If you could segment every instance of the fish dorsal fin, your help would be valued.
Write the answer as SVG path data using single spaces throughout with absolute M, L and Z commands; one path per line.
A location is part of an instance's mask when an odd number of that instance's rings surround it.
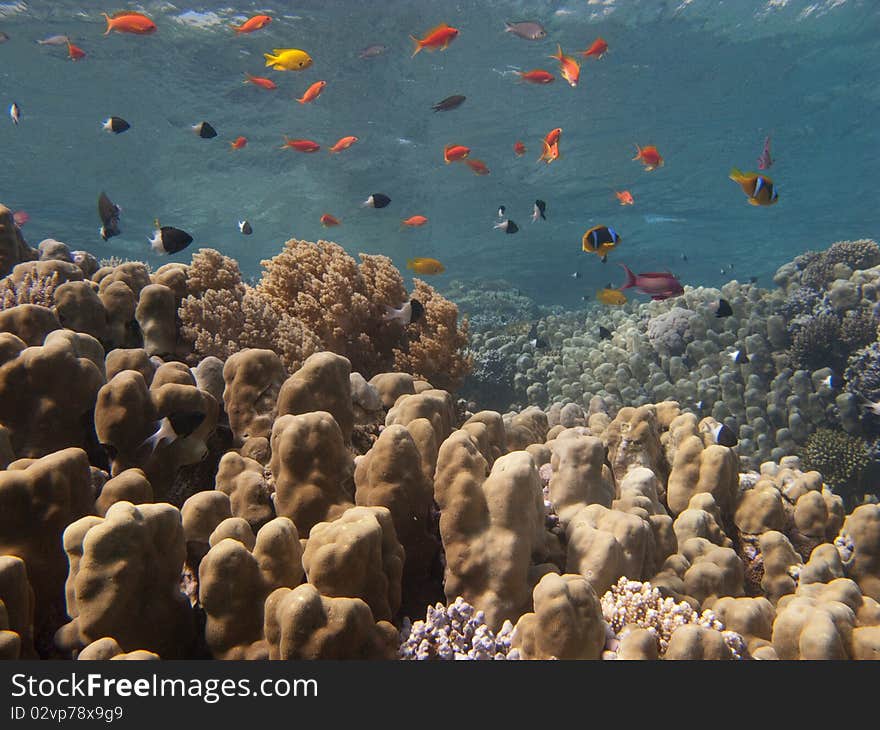
M 426 37 L 450 27 L 447 23 L 444 22 L 439 24 L 427 32 Z

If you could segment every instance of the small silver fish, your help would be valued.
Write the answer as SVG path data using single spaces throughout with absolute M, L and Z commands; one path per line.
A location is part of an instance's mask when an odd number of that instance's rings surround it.
M 57 46 L 66 45 L 69 41 L 68 36 L 64 35 L 55 35 L 46 38 L 42 40 L 38 40 L 36 44 L 42 45 L 46 45 Z
M 13 102 L 10 107 L 9 112 L 12 122 L 16 125 L 18 125 L 20 120 L 21 112 L 20 108 L 17 103 Z
M 535 21 L 514 22 L 505 22 L 505 32 L 511 33 L 521 38 L 528 40 L 541 40 L 547 36 L 547 32 L 541 24 Z
M 373 44 L 361 50 L 357 56 L 361 59 L 367 59 L 374 58 L 383 54 L 387 51 L 387 46 L 380 44 Z
M 238 225 L 240 232 L 244 235 L 251 235 L 253 232 L 252 226 L 250 224 L 247 220 L 239 220 Z

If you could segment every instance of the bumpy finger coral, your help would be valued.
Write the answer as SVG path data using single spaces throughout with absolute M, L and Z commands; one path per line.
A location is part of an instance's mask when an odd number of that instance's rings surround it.
M 646 578 L 646 566 L 653 564 L 654 543 L 651 528 L 648 522 L 639 516 L 605 508 L 597 503 L 580 509 L 569 521 L 566 530 L 567 540 L 566 572 L 579 574 L 586 578 L 597 593 L 603 594 L 623 576 L 639 579 Z
M 246 525 L 248 545 L 232 537 L 221 537 L 223 525 L 233 520 L 227 520 L 216 528 L 210 539 L 212 547 L 201 561 L 199 569 L 199 601 L 206 614 L 205 638 L 214 657 L 224 659 L 267 658 L 268 648 L 263 639 L 264 613 L 265 598 L 274 590 L 283 587 L 292 588 L 298 585 L 302 577 L 302 552 L 295 526 L 289 519 L 281 517 L 269 522 L 256 534 L 256 540 Z
M 579 575 L 547 573 L 536 586 L 533 593 L 534 613 L 525 613 L 517 622 L 511 642 L 512 648 L 518 648 L 522 659 L 598 659 L 605 645 L 606 627 L 599 599 L 589 582 Z
M 309 583 L 315 586 L 322 596 L 360 598 L 369 606 L 375 619 L 391 621 L 397 613 L 401 600 L 401 582 L 404 554 L 396 535 L 390 511 L 384 507 L 353 507 L 331 522 L 318 523 L 312 527 L 301 561 Z
M 94 497 L 88 460 L 85 452 L 78 448 L 68 448 L 34 460 L 24 459 L 11 463 L 6 471 L 0 471 L 0 555 L 17 556 L 25 561 L 29 580 L 33 588 L 36 600 L 34 623 L 37 632 L 54 631 L 63 616 L 64 584 L 67 571 L 61 536 L 68 524 L 92 512 Z
M 174 355 L 178 349 L 177 344 L 176 305 L 174 293 L 170 288 L 160 284 L 149 284 L 142 289 L 139 296 L 135 316 L 143 336 L 144 348 L 148 354 L 167 358 Z
M 584 436 L 576 429 L 567 429 L 550 442 L 552 453 L 551 463 L 553 474 L 549 484 L 550 497 L 556 511 L 565 526 L 583 506 L 597 504 L 610 508 L 615 495 L 614 485 L 609 477 L 614 476 L 606 472 L 604 466 L 607 459 L 605 444 L 599 439 L 591 436 Z
M 666 445 L 667 458 L 671 466 L 667 490 L 667 503 L 671 512 L 676 515 L 686 508 L 692 496 L 700 492 L 711 492 L 725 518 L 731 514 L 738 489 L 738 461 L 733 451 L 727 447 L 716 444 L 706 445 L 700 436 L 696 416 L 686 413 L 675 418 L 670 425 L 668 441 Z
M 188 368 L 179 363 L 166 363 L 157 370 L 149 389 L 140 373 L 128 370 L 121 372 L 99 390 L 95 407 L 95 428 L 101 443 L 112 446 L 112 470 L 115 475 L 126 469 L 136 467 L 144 470 L 157 498 L 163 498 L 167 495 L 178 471 L 182 466 L 200 462 L 207 453 L 207 441 L 217 425 L 219 406 L 211 395 L 198 389 Z M 188 432 L 175 432 L 172 419 L 181 415 L 197 425 Z M 148 439 L 158 432 L 161 427 L 171 431 L 168 437 L 151 445 Z
M 608 446 L 609 458 L 617 480 L 623 479 L 629 470 L 640 466 L 650 468 L 664 486 L 668 475 L 669 469 L 661 444 L 661 426 L 657 418 L 657 412 L 655 406 L 642 406 L 638 408 L 627 407 L 620 409 L 614 419 L 601 434 Z
M 321 659 L 358 659 L 367 660 L 392 659 L 396 657 L 398 646 L 398 631 L 387 621 L 375 621 L 366 603 L 356 598 L 330 598 L 322 596 L 311 584 L 303 584 L 294 589 L 279 588 L 266 599 L 264 633 L 269 646 L 269 658 L 276 660 Z
M 279 415 L 300 414 L 316 411 L 325 411 L 330 413 L 339 426 L 346 442 L 350 441 L 354 422 L 353 407 L 350 390 L 351 363 L 345 358 L 332 352 L 319 352 L 308 357 L 300 368 L 283 383 L 277 399 L 277 411 Z
M 69 339 L 55 339 L 42 346 L 29 347 L 0 366 L 0 423 L 9 429 L 13 449 L 19 457 L 39 457 L 70 446 L 88 447 L 95 441 L 89 424 L 97 393 L 104 380 L 99 368 L 89 358 L 79 356 Z
M 223 455 L 219 463 L 215 484 L 216 489 L 228 495 L 233 516 L 244 518 L 255 532 L 275 516 L 272 498 L 273 490 L 267 481 L 263 465 L 253 459 L 242 456 L 235 452 L 231 451 Z
M 420 452 L 407 427 L 392 425 L 385 428 L 370 450 L 356 465 L 354 476 L 356 488 L 355 501 L 357 505 L 385 507 L 389 509 L 396 533 L 405 553 L 402 578 L 403 612 L 414 616 L 442 594 L 437 567 L 440 545 L 436 537 L 436 518 L 432 515 L 433 495 L 433 482 L 423 473 Z
M 773 606 L 765 597 L 723 597 L 712 604 L 711 611 L 727 629 L 736 632 L 742 636 L 746 643 L 749 653 L 753 654 L 758 648 L 770 646 L 775 611 Z
M 524 452 L 513 452 L 497 459 L 488 477 L 487 463 L 466 431 L 455 431 L 440 447 L 434 487 L 435 497 L 441 511 L 440 532 L 446 556 L 445 590 L 448 600 L 461 595 L 468 603 L 485 612 L 488 626 L 496 631 L 506 619 L 515 620 L 531 607 L 530 577 L 533 553 L 539 553 L 543 542 L 544 511 L 540 481 L 532 457 Z
M 276 401 L 285 376 L 283 364 L 277 354 L 267 349 L 244 349 L 229 356 L 223 367 L 223 376 L 225 383 L 223 402 L 233 434 L 241 440 L 257 436 L 269 437 L 276 414 Z
M 353 505 L 353 461 L 345 445 L 342 432 L 330 413 L 319 411 L 300 415 L 287 415 L 279 417 L 273 425 L 271 444 L 272 455 L 270 468 L 275 480 L 275 507 L 277 515 L 290 517 L 302 537 L 307 537 L 316 523 L 335 519 Z
M 141 649 L 152 651 L 167 659 L 187 657 L 195 637 L 195 624 L 189 602 L 179 588 L 179 580 L 186 553 L 180 512 L 169 504 L 144 504 L 135 506 L 127 502 L 119 502 L 110 507 L 104 518 L 87 517 L 72 523 L 64 532 L 64 547 L 71 559 L 67 588 L 68 613 L 73 619 L 59 631 L 56 641 L 67 648 L 79 649 L 102 637 L 113 637 L 126 652 Z
M 114 477 L 105 482 L 95 503 L 97 514 L 103 517 L 111 505 L 117 502 L 126 501 L 136 504 L 140 504 L 154 501 L 153 490 L 144 472 L 140 469 L 133 468 L 122 471 Z
M 858 507 L 847 517 L 841 530 L 841 536 L 849 541 L 852 546 L 852 555 L 847 564 L 847 574 L 857 582 L 864 595 L 880 602 L 880 506 L 873 504 L 866 504 Z
M 0 555 L 0 659 L 37 659 L 34 647 L 34 593 L 29 582 L 25 562 L 21 558 L 11 555 Z
M 159 660 L 160 658 L 158 654 L 144 650 L 137 650 L 125 653 L 113 637 L 104 637 L 91 643 L 79 652 L 77 660 L 87 661 L 120 660 Z

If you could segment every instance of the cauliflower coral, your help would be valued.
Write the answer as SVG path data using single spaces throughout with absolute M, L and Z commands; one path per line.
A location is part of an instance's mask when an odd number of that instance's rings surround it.
M 225 358 L 236 351 L 250 347 L 271 349 L 278 353 L 289 373 L 297 369 L 311 353 L 325 349 L 349 358 L 353 370 L 366 376 L 396 368 L 426 379 L 437 387 L 455 388 L 472 368 L 471 356 L 467 354 L 467 322 L 458 323 L 458 308 L 425 283 L 415 279 L 414 296 L 425 306 L 424 320 L 407 326 L 382 321 L 386 306 L 399 307 L 408 297 L 401 274 L 386 256 L 360 254 L 360 265 L 337 244 L 321 240 L 316 243 L 291 239 L 277 256 L 261 262 L 265 270 L 256 288 L 243 284 L 237 262 L 212 249 L 202 249 L 194 255 L 187 277 L 187 295 L 179 309 L 183 336 L 193 343 L 194 352 L 201 357 L 209 355 Z

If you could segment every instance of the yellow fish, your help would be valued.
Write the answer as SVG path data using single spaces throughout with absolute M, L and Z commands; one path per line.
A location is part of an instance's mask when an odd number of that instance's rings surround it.
M 610 286 L 600 290 L 596 294 L 597 299 L 604 304 L 611 305 L 622 305 L 627 302 L 627 298 L 625 294 L 619 290 L 610 287 Z
M 743 173 L 737 168 L 732 168 L 729 178 L 739 184 L 746 195 L 749 203 L 756 206 L 769 206 L 778 202 L 778 190 L 770 178 L 760 174 L 751 172 Z
M 293 71 L 302 70 L 312 65 L 312 58 L 304 51 L 297 49 L 273 49 L 272 54 L 266 53 L 263 54 L 266 60 L 266 67 L 271 67 L 275 70 L 288 70 Z
M 414 258 L 407 261 L 407 268 L 412 270 L 417 273 L 425 275 L 430 274 L 442 274 L 445 270 L 445 266 L 438 260 L 431 258 Z

